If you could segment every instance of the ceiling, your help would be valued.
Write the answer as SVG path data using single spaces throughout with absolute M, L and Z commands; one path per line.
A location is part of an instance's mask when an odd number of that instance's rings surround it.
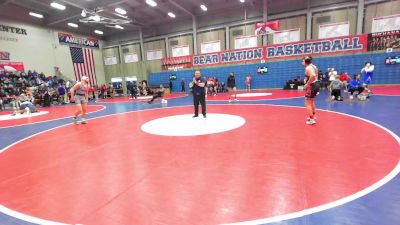
M 155 36 L 161 34 L 182 31 L 192 28 L 192 16 L 196 17 L 199 27 L 237 21 L 262 16 L 263 0 L 246 0 L 245 3 L 240 3 L 239 0 L 154 0 L 159 4 L 155 7 L 151 7 L 143 0 L 0 0 L 0 19 L 8 19 L 37 24 L 87 35 L 94 36 L 94 30 L 96 29 L 104 31 L 103 39 L 107 39 L 128 34 L 137 35 L 139 29 L 142 29 L 145 37 Z M 98 24 L 85 24 L 79 23 L 79 19 L 82 9 L 92 9 L 100 7 L 104 9 L 101 15 L 115 18 L 119 18 L 115 14 L 114 10 L 117 6 L 127 11 L 127 16 L 132 19 L 132 23 L 123 25 L 124 30 L 106 27 Z M 308 0 L 268 0 L 268 15 L 306 9 Z M 309 0 L 312 7 L 322 6 L 345 2 L 354 2 L 357 0 Z M 57 2 L 67 6 L 66 10 L 60 11 L 50 6 L 50 2 Z M 27 15 L 31 11 L 45 15 L 43 19 L 38 19 Z M 67 26 L 68 21 L 79 24 L 79 28 L 72 28 Z M 209 8 L 207 12 L 202 11 L 199 6 L 203 3 Z M 167 16 L 167 12 L 172 12 L 177 16 L 174 19 Z

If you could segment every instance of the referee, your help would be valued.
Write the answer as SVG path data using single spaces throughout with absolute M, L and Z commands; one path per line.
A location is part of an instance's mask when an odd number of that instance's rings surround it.
M 193 95 L 194 107 L 195 113 L 193 117 L 193 118 L 198 117 L 198 113 L 199 103 L 201 104 L 202 108 L 202 113 L 204 118 L 206 118 L 206 110 L 205 91 L 205 86 L 206 82 L 204 78 L 201 77 L 201 72 L 197 70 L 196 72 L 195 70 L 195 75 L 193 78 L 193 80 L 189 85 L 192 90 Z

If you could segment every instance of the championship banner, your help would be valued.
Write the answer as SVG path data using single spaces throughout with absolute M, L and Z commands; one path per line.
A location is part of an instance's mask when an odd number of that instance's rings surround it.
M 388 16 L 378 17 L 372 19 L 372 33 L 380 32 L 384 32 L 389 31 L 398 30 L 400 26 L 400 14 L 396 14 L 398 15 L 392 15 Z
M 183 45 L 179 46 L 172 46 L 171 51 L 172 49 L 172 56 L 175 57 L 187 56 L 190 55 L 190 50 L 189 45 Z
M 400 30 L 395 30 L 393 31 L 382 32 L 372 33 L 368 34 L 368 51 L 374 51 L 385 50 L 389 48 L 396 49 L 400 48 Z
M 182 56 L 180 57 L 173 57 L 165 58 L 161 59 L 162 65 L 162 69 L 165 70 L 175 70 L 179 69 L 188 68 L 192 66 L 191 60 L 191 56 Z
M 272 21 L 256 23 L 255 26 L 255 35 L 260 36 L 260 35 L 264 35 L 273 33 L 278 30 L 279 30 L 279 20 L 276 20 Z
M 0 60 L 10 60 L 10 54 L 11 53 L 7 52 L 0 51 Z
M 344 22 L 334 23 L 324 24 L 320 24 L 319 27 L 318 39 L 329 38 L 339 37 L 344 36 L 349 36 L 350 26 L 350 25 L 348 21 Z
M 206 54 L 196 55 L 193 56 L 193 66 L 203 66 L 219 64 L 236 63 L 244 62 L 249 61 L 262 60 L 265 58 L 265 54 L 264 47 L 257 47 L 259 48 L 242 49 L 238 50 L 226 51 L 223 52 Z
M 286 44 L 281 44 L 266 46 L 266 59 L 276 58 L 297 56 L 308 55 L 333 54 L 338 54 L 352 52 L 359 52 L 366 51 L 368 42 L 367 39 L 367 34 L 358 35 L 343 37 L 305 41 Z
M 23 62 L 10 62 L 0 61 L 0 70 L 4 70 L 9 72 L 13 72 L 18 71 L 23 72 L 24 70 L 24 66 Z
M 296 28 L 296 29 L 283 30 L 273 33 L 273 43 L 276 44 L 281 44 L 300 41 L 300 28 Z
M 71 34 L 62 33 L 58 33 L 58 37 L 60 45 L 61 44 L 70 45 L 82 47 L 86 47 L 99 48 L 99 40 L 95 38 L 90 38 L 76 37 Z

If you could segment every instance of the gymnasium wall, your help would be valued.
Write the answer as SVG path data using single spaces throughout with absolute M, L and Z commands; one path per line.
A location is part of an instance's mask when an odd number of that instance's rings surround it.
M 26 70 L 35 70 L 39 72 L 43 72 L 47 75 L 54 75 L 54 67 L 56 66 L 60 68 L 64 76 L 73 80 L 75 80 L 75 78 L 69 46 L 65 45 L 60 45 L 58 41 L 58 30 L 32 25 L 0 20 L 0 24 L 25 29 L 28 35 L 23 35 L 7 32 L 0 32 L 0 51 L 5 51 L 10 53 L 10 62 L 23 62 Z M 105 73 L 103 63 L 102 49 L 95 49 L 94 52 L 95 65 L 97 78 L 100 83 L 105 81 Z M 7 38 L 12 38 L 13 41 L 7 40 Z M 100 46 L 105 43 L 100 42 Z
M 224 28 L 221 29 L 221 25 L 228 25 L 233 22 L 245 21 L 245 18 L 250 19 L 259 18 L 262 22 L 262 13 L 260 9 L 255 10 L 251 7 L 242 15 L 233 15 L 228 12 L 222 15 L 212 14 L 199 15 L 196 19 L 198 28 L 204 28 L 216 26 L 219 28 L 197 33 L 197 44 L 198 52 L 200 55 L 201 43 L 204 42 L 217 40 L 221 40 L 221 51 L 226 50 L 227 46 L 225 32 Z M 316 12 L 312 13 L 312 39 L 318 39 L 318 30 L 320 24 L 327 23 L 332 23 L 350 21 L 350 35 L 356 34 L 357 14 L 357 7 L 349 7 L 347 8 L 342 8 L 326 11 L 320 9 Z M 116 65 L 111 70 L 106 69 L 108 81 L 112 77 L 123 77 L 129 75 L 134 75 L 146 79 L 149 74 L 162 71 L 160 60 L 147 61 L 146 60 L 135 63 Z M 391 0 L 386 2 L 370 3 L 365 5 L 363 33 L 371 33 L 372 18 L 380 16 L 386 16 L 400 13 L 400 0 Z M 297 16 L 287 17 L 268 14 L 271 16 L 278 18 L 280 22 L 281 30 L 285 30 L 295 28 L 300 28 L 300 40 L 306 40 L 306 33 L 307 23 L 306 14 Z M 235 25 L 229 26 L 229 49 L 234 49 L 234 43 L 235 37 L 250 35 L 254 35 L 254 23 L 250 23 L 246 25 Z M 162 29 L 162 34 L 168 34 L 167 30 L 171 32 L 183 32 L 191 30 L 191 17 L 186 18 L 190 23 L 183 24 L 183 22 L 174 23 L 166 22 Z M 177 37 L 172 35 L 168 39 L 168 49 L 171 57 L 171 41 L 178 40 L 179 46 L 183 43 L 189 43 L 191 55 L 193 52 L 193 40 L 192 35 L 179 36 Z M 278 1 L 270 6 L 283 10 L 273 9 L 281 13 L 285 13 L 295 11 L 300 9 L 284 7 L 280 6 Z M 310 2 L 312 8 L 316 8 L 321 7 L 321 4 L 326 1 L 316 0 Z M 118 38 L 106 41 L 110 44 L 118 44 L 124 46 L 123 41 Z M 156 42 L 165 50 L 165 36 Z M 130 34 L 131 41 L 138 41 L 136 33 Z M 262 38 L 258 37 L 257 45 L 262 47 Z M 272 43 L 273 39 L 272 35 L 268 35 L 268 43 Z M 119 56 L 118 47 L 116 47 L 117 51 L 114 55 Z M 146 38 L 145 36 L 145 52 L 147 51 Z M 140 56 L 140 47 L 137 52 Z M 241 20 L 237 21 L 240 16 Z
M 304 77 L 304 68 L 301 64 L 301 59 L 295 59 L 284 61 L 270 61 L 260 64 L 235 65 L 222 67 L 206 68 L 200 69 L 203 76 L 218 77 L 218 80 L 226 82 L 228 75 L 232 70 L 235 74 L 238 89 L 245 89 L 244 83 L 246 75 L 250 73 L 252 77 L 252 88 L 283 88 L 287 80 L 295 78 L 298 76 Z M 389 84 L 400 83 L 400 65 L 384 65 L 385 57 L 396 56 L 400 53 L 398 52 L 393 53 L 386 53 L 364 54 L 330 57 L 315 57 L 314 62 L 318 68 L 324 72 L 329 68 L 334 67 L 339 72 L 348 72 L 350 76 L 359 73 L 366 61 L 371 61 L 375 64 L 375 68 L 373 80 L 373 84 Z M 180 91 L 180 83 L 183 78 L 186 82 L 186 86 L 191 81 L 194 74 L 194 70 L 189 70 L 172 72 L 172 71 L 156 73 L 149 75 L 149 81 L 150 85 L 155 86 L 161 83 L 168 83 L 169 74 L 177 74 L 177 80 L 173 81 L 173 91 Z M 268 67 L 268 72 L 264 74 L 257 74 L 256 69 L 260 66 L 264 66 Z

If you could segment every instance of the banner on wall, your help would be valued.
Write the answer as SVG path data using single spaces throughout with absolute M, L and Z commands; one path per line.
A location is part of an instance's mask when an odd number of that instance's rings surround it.
M 232 63 L 236 63 L 250 61 L 260 60 L 264 59 L 264 52 L 265 52 L 263 47 L 259 47 L 257 48 L 245 49 L 229 51 L 220 52 L 216 53 L 212 53 L 199 55 L 194 55 L 193 58 L 193 66 L 202 66 L 220 64 Z
M 23 62 L 12 62 L 4 61 L 0 61 L 0 69 L 3 70 L 11 72 L 18 71 L 23 72 L 24 70 L 24 66 Z
M 373 18 L 372 23 L 372 33 L 379 32 L 383 32 L 397 30 L 400 28 L 400 14 L 396 14 L 398 15 L 392 15 L 388 16 L 380 17 Z
M 78 46 L 82 47 L 86 47 L 99 48 L 99 40 L 95 38 L 86 38 L 73 36 L 72 34 L 60 33 L 59 31 L 58 35 L 59 43 L 61 44 Z
M 172 46 L 172 57 L 177 57 L 186 56 L 190 55 L 189 45 L 179 45 L 181 46 L 175 45 L 177 46 Z
M 349 23 L 347 20 L 346 22 L 334 23 L 327 24 L 323 24 L 319 25 L 319 30 L 318 37 L 319 39 L 337 37 L 344 36 L 348 36 L 349 34 Z
M 396 49 L 400 48 L 400 30 L 395 30 L 393 31 L 382 32 L 372 33 L 368 34 L 368 51 L 374 51 L 385 50 L 389 48 Z
M 162 59 L 163 56 L 162 51 L 163 50 L 159 49 L 157 50 L 150 50 L 146 52 L 147 60 L 157 60 Z
M 255 26 L 255 35 L 259 36 L 262 35 L 270 34 L 276 32 L 278 29 L 279 31 L 279 20 L 273 20 L 275 21 L 271 21 L 256 23 Z
M 10 53 L 8 53 L 10 52 L 0 51 L 0 60 L 10 60 Z
M 115 56 L 107 56 L 109 57 L 104 57 L 104 64 L 108 66 L 109 65 L 116 65 L 117 63 L 117 57 Z
M 128 53 L 124 55 L 124 61 L 125 63 L 129 63 L 138 62 L 139 61 L 138 54 L 136 53 Z
M 247 36 L 235 37 L 234 42 L 235 49 L 252 48 L 257 47 L 257 36 L 253 35 L 249 35 L 251 36 Z
M 395 65 L 400 64 L 400 56 L 397 56 L 393 57 L 387 57 L 385 60 L 385 64 L 388 65 Z
M 173 57 L 165 58 L 161 59 L 162 65 L 162 69 L 165 70 L 175 70 L 179 69 L 188 68 L 192 66 L 191 60 L 191 56 L 182 56 L 180 57 Z
M 201 53 L 203 54 L 217 52 L 221 51 L 221 45 L 220 40 L 215 41 L 205 42 L 201 43 Z
M 309 41 L 305 41 L 287 44 L 280 44 L 276 45 L 266 46 L 266 59 L 285 57 L 297 56 L 306 55 L 329 54 L 334 54 L 350 52 L 357 52 L 366 51 L 368 42 L 367 39 L 367 35 L 355 35 L 353 36 L 341 37 Z
M 276 44 L 281 44 L 285 43 L 296 42 L 300 41 L 300 28 L 295 28 L 297 29 L 291 29 L 287 30 L 277 31 L 274 33 L 273 34 L 273 43 Z

